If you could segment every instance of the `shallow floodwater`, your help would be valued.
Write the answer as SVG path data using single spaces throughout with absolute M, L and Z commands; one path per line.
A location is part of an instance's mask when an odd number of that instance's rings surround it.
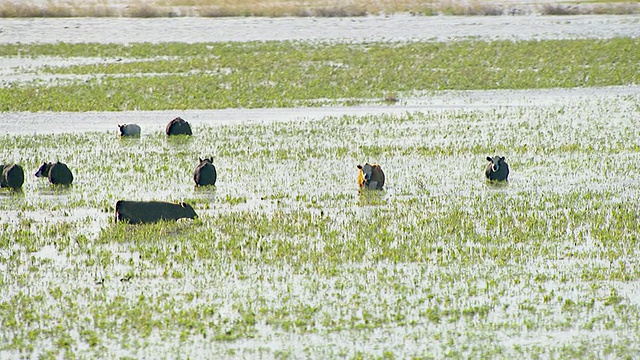
M 1 332 L 6 340 L 0 357 L 39 356 L 52 346 L 80 357 L 154 357 L 289 358 L 411 357 L 511 357 L 572 358 L 584 354 L 634 355 L 638 346 L 640 256 L 636 244 L 640 172 L 637 149 L 640 88 L 626 87 L 523 91 L 466 91 L 416 95 L 395 105 L 339 108 L 100 113 L 1 113 L 0 126 L 22 123 L 3 135 L 0 156 L 22 162 L 28 175 L 22 193 L 1 192 L 0 302 L 11 320 Z M 193 204 L 201 219 L 157 226 L 129 226 L 113 223 L 113 203 L 119 199 L 185 201 Z M 66 161 L 77 175 L 71 188 L 57 189 L 32 175 L 40 160 L 53 155 Z M 384 193 L 358 194 L 355 163 L 380 161 L 388 175 Z M 493 187 L 483 180 L 486 155 L 505 153 L 512 170 L 507 187 Z M 198 157 L 213 156 L 219 176 L 215 189 L 195 190 L 192 175 Z M 193 122 L 194 137 L 170 140 L 162 133 L 165 123 L 178 114 Z M 140 139 L 117 139 L 117 123 L 140 122 L 143 134 Z
M 70 43 L 91 42 L 101 43 L 172 42 L 204 42 L 294 40 L 359 42 L 368 41 L 445 41 L 469 38 L 523 40 L 530 39 L 557 39 L 608 38 L 624 36 L 635 37 L 640 36 L 640 15 L 524 16 L 466 17 L 434 16 L 412 16 L 405 13 L 391 16 L 376 16 L 345 18 L 156 18 L 149 19 L 129 18 L 68 18 L 0 19 L 0 43 L 45 43 L 66 42 Z
M 462 91 L 448 91 L 413 94 L 411 98 L 401 99 L 395 105 L 332 106 L 301 108 L 239 109 L 154 111 L 94 112 L 79 113 L 75 112 L 0 113 L 0 126 L 6 134 L 46 134 L 77 133 L 93 131 L 108 131 L 116 134 L 118 124 L 129 123 L 136 123 L 144 127 L 143 136 L 156 132 L 162 132 L 169 121 L 177 116 L 187 119 L 194 126 L 207 125 L 211 126 L 241 124 L 249 124 L 294 121 L 317 121 L 329 116 L 395 115 L 420 111 L 489 109 L 493 107 L 558 105 L 568 101 L 580 101 L 595 97 L 604 99 L 622 96 L 636 97 L 640 95 L 640 86 L 621 86 L 617 87 L 560 89 L 520 90 Z

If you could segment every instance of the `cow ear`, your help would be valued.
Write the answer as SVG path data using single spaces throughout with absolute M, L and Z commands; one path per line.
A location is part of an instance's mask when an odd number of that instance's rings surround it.
M 359 169 L 363 169 L 362 165 L 358 164 L 357 167 Z
M 199 162 L 203 162 L 203 159 L 202 158 L 198 158 L 199 160 Z
M 501 160 L 504 161 L 507 159 L 503 156 L 502 158 L 501 156 Z
M 487 156 L 486 159 L 487 161 L 492 162 L 493 161 L 491 157 Z

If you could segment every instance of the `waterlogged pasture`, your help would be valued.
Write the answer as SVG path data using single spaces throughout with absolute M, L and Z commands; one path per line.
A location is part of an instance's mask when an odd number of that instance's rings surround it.
M 57 189 L 29 175 L 22 193 L 0 192 L 0 262 L 0 357 L 82 357 L 369 358 L 544 357 L 575 358 L 634 357 L 640 350 L 640 273 L 638 232 L 640 94 L 632 92 L 625 95 L 605 94 L 564 98 L 541 104 L 482 107 L 432 108 L 391 115 L 330 116 L 318 120 L 253 123 L 196 123 L 193 138 L 168 139 L 158 130 L 144 130 L 141 139 L 116 139 L 115 130 L 64 134 L 4 134 L 0 139 L 0 158 L 20 162 L 30 174 L 42 160 L 54 157 L 66 162 L 77 176 L 71 189 Z M 119 199 L 187 200 L 201 216 L 199 220 L 140 226 L 113 223 L 113 205 Z M 386 191 L 358 194 L 355 164 L 367 161 L 381 162 L 387 174 Z M 512 170 L 508 186 L 488 186 L 482 175 L 486 155 L 505 154 Z M 195 190 L 191 176 L 198 157 L 213 156 L 219 177 L 216 188 Z
M 475 41 L 404 43 L 377 42 L 358 44 L 345 43 L 279 42 L 130 44 L 14 44 L 0 45 L 0 64 L 5 76 L 0 88 L 0 111 L 104 111 L 292 107 L 298 106 L 349 105 L 412 97 L 415 91 L 562 88 L 629 85 L 640 83 L 640 46 L 638 38 L 616 38 L 599 40 L 579 40 Z

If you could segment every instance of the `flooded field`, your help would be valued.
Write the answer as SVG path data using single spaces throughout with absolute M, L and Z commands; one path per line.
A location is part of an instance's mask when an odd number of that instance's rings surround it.
M 640 255 L 638 222 L 640 187 L 640 87 L 634 82 L 633 57 L 627 67 L 611 62 L 597 63 L 628 81 L 619 86 L 505 90 L 405 90 L 397 103 L 365 98 L 355 106 L 336 106 L 149 111 L 0 112 L 0 162 L 19 162 L 26 172 L 21 192 L 0 190 L 0 358 L 482 358 L 628 358 L 640 353 Z M 427 22 L 407 16 L 356 19 L 114 19 L 78 19 L 0 20 L 0 42 L 126 42 L 318 39 L 413 41 L 467 37 L 513 39 L 638 37 L 638 17 L 567 17 L 429 18 Z M 64 75 L 82 85 L 85 68 L 73 66 L 109 62 L 113 58 L 52 58 L 60 68 L 48 68 L 46 56 L 1 56 L 2 88 L 22 86 L 40 97 L 49 87 L 67 90 Z M 119 199 L 184 201 L 192 205 L 200 218 L 137 226 L 114 222 L 114 205 Z M 387 175 L 384 191 L 358 191 L 356 164 L 379 162 Z M 74 172 L 71 187 L 54 186 L 34 174 L 43 161 L 62 161 Z M 489 184 L 484 177 L 487 156 L 504 155 L 511 169 L 507 184 Z M 215 187 L 194 187 L 193 171 L 203 157 L 211 157 L 219 175 Z M 193 137 L 166 137 L 164 126 L 178 115 L 192 124 Z M 116 136 L 117 124 L 139 123 L 142 137 L 126 140 Z M 106 64 L 101 70 L 121 75 L 131 70 Z M 183 59 L 189 65 L 203 59 L 197 54 Z M 593 67 L 589 59 L 568 68 Z M 89 71 L 97 91 L 102 83 Z M 165 57 L 141 57 L 162 63 Z M 566 73 L 584 78 L 583 71 Z M 332 31 L 317 31 L 330 23 Z M 53 74 L 59 82 L 46 83 Z
M 432 98 L 416 98 L 413 106 L 265 111 L 264 117 L 250 110 L 57 114 L 3 114 L 4 126 L 23 116 L 26 127 L 1 135 L 0 158 L 20 161 L 28 174 L 22 193 L 1 192 L 0 210 L 3 325 L 3 358 L 23 355 L 137 357 L 223 357 L 230 358 L 331 357 L 532 357 L 627 356 L 638 352 L 638 231 L 639 157 L 637 148 L 640 92 L 636 86 L 605 89 L 444 93 Z M 118 199 L 188 201 L 200 216 L 198 220 L 142 226 L 114 224 L 114 206 Z M 32 175 L 44 160 L 64 160 L 77 178 L 70 188 L 56 188 Z M 385 191 L 358 193 L 355 165 L 367 161 L 381 163 L 388 177 Z M 503 154 L 512 168 L 508 186 L 493 187 L 483 180 L 486 155 Z M 220 178 L 213 189 L 195 189 L 192 174 L 199 157 L 212 156 Z M 193 138 L 166 139 L 161 126 L 177 114 L 193 123 Z M 140 122 L 144 133 L 140 139 L 118 139 L 115 134 L 117 122 Z M 67 121 L 80 117 L 84 126 L 75 130 Z

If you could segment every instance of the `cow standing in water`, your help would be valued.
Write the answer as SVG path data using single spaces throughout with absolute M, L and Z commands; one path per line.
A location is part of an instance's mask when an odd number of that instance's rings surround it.
M 118 125 L 119 131 L 119 135 L 122 137 L 140 137 L 141 133 L 141 129 L 139 125 L 135 124 L 125 124 L 121 125 Z
M 379 164 L 372 164 L 366 163 L 363 165 L 358 164 L 357 167 L 359 169 L 358 178 L 358 182 L 360 189 L 382 190 L 385 182 L 385 175 Z
M 35 174 L 36 177 L 44 177 L 48 178 L 49 182 L 53 184 L 60 185 L 69 185 L 73 182 L 74 178 L 72 173 L 66 164 L 59 162 L 49 163 L 51 162 L 44 162 Z
M 192 135 L 191 125 L 186 121 L 179 117 L 176 117 L 167 124 L 166 129 L 166 133 L 168 136 L 177 135 Z
M 24 172 L 21 166 L 17 164 L 8 164 L 4 165 L 0 165 L 0 187 L 5 188 L 3 187 L 11 188 L 17 190 L 21 188 L 24 182 Z
M 485 173 L 486 178 L 491 181 L 507 181 L 509 173 L 509 167 L 505 160 L 505 157 L 497 156 L 491 157 L 487 156 L 487 161 L 491 162 L 486 166 Z
M 217 174 L 215 166 L 212 163 L 212 158 L 206 158 L 204 159 L 199 159 L 199 164 L 194 171 L 194 180 L 197 186 L 215 185 Z

